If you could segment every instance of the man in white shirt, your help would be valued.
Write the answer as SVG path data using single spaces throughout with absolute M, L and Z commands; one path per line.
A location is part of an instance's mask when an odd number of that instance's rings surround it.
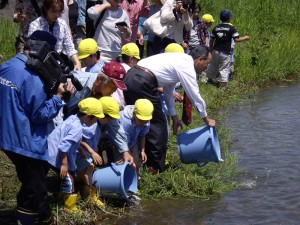
M 164 53 L 156 55 L 143 59 L 138 62 L 138 66 L 132 68 L 128 71 L 124 81 L 128 89 L 124 94 L 126 104 L 133 104 L 137 99 L 144 98 L 148 99 L 154 104 L 154 111 L 149 132 L 146 139 L 146 152 L 148 159 L 147 165 L 150 172 L 164 171 L 164 167 L 167 143 L 167 127 L 166 120 L 163 114 L 158 92 L 156 90 L 157 87 L 163 87 L 164 95 L 165 100 L 173 122 L 173 134 L 177 134 L 178 127 L 182 127 L 182 123 L 178 118 L 176 114 L 175 103 L 173 96 L 173 91 L 177 82 L 180 82 L 183 88 L 206 125 L 211 126 L 215 126 L 215 120 L 208 118 L 206 110 L 206 105 L 200 94 L 196 74 L 200 74 L 206 69 L 212 58 L 211 54 L 206 46 L 199 46 L 191 51 L 189 55 L 182 53 Z

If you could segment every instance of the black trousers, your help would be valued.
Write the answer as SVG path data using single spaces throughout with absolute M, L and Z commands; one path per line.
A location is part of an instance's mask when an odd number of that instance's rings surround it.
M 13 163 L 15 165 L 18 178 L 22 185 L 17 196 L 17 206 L 25 210 L 33 212 L 37 212 L 39 208 L 43 202 L 45 197 L 47 193 L 47 189 L 46 176 L 49 169 L 46 161 L 39 160 L 23 156 L 19 154 L 4 150 L 5 153 Z
M 161 103 L 157 89 L 157 81 L 148 75 L 147 73 L 140 69 L 132 67 L 127 73 L 124 81 L 128 89 L 127 91 L 124 91 L 124 95 L 125 99 L 127 105 L 133 105 L 137 99 L 144 98 L 149 100 L 153 103 L 154 107 L 153 117 L 150 122 L 150 128 L 149 132 L 146 136 L 145 151 L 148 159 L 146 165 L 152 167 L 157 170 L 161 172 L 165 170 L 165 163 L 167 143 L 168 140 L 167 123 L 165 116 L 163 113 Z

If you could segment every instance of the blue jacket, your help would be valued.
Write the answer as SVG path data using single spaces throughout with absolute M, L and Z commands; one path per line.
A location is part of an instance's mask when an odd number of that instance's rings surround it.
M 25 156 L 46 161 L 47 137 L 47 122 L 56 116 L 62 106 L 62 101 L 57 95 L 49 99 L 44 91 L 44 86 L 37 74 L 25 68 L 26 56 L 22 54 L 18 54 L 13 58 L 4 63 L 0 67 L 0 148 Z

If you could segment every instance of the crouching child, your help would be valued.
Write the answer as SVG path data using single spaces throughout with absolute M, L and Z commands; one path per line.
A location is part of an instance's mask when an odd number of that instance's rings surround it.
M 67 118 L 60 126 L 56 127 L 53 131 L 48 137 L 48 162 L 53 170 L 59 173 L 62 181 L 61 188 L 61 194 L 63 195 L 64 205 L 64 210 L 68 212 L 74 213 L 78 212 L 78 208 L 76 206 L 77 198 L 77 194 L 74 193 L 74 180 L 76 169 L 75 158 L 76 160 L 76 151 L 79 147 L 82 138 L 83 132 L 83 126 L 91 126 L 97 122 L 98 118 L 104 118 L 103 110 L 101 103 L 98 99 L 94 98 L 86 98 L 78 103 L 79 111 L 76 115 L 72 115 Z
M 98 148 L 98 144 L 101 137 L 101 132 L 106 124 L 111 123 L 115 119 L 120 119 L 119 110 L 119 106 L 117 102 L 114 98 L 106 96 L 99 99 L 100 103 L 101 102 L 104 115 L 104 118 L 100 118 L 96 123 L 90 126 L 83 125 L 83 137 L 80 146 L 81 151 L 78 151 L 76 155 L 76 162 L 78 174 L 77 178 L 84 184 L 84 197 L 89 198 L 90 202 L 94 205 L 98 207 L 104 207 L 104 203 L 98 198 L 97 191 L 96 187 L 92 185 L 92 178 L 95 167 L 103 164 L 103 160 L 99 153 Z M 117 138 L 115 134 L 108 133 L 116 138 Z

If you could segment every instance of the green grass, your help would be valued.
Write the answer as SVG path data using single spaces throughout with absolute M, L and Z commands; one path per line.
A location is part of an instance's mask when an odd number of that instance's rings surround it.
M 4 56 L 3 57 L 3 61 L 5 61 L 9 59 L 15 55 L 15 49 L 14 44 L 15 46 L 15 40 L 17 36 L 18 32 L 18 26 L 10 21 L 6 19 L 0 19 L 0 55 Z

